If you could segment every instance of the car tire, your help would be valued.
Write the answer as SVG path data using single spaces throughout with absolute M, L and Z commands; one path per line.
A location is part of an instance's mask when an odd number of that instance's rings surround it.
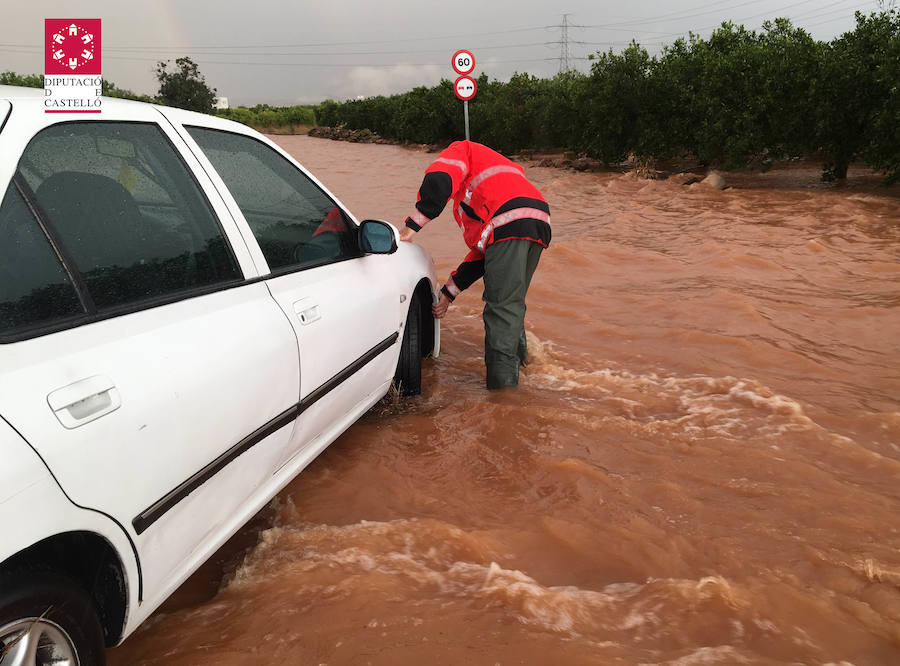
M 47 664 L 65 664 L 73 666 L 92 666 L 105 664 L 105 655 L 103 635 L 94 604 L 86 592 L 66 578 L 49 572 L 18 572 L 0 576 L 0 666 L 14 663 L 24 663 L 28 666 L 43 666 Z M 34 657 L 22 662 L 22 657 L 34 647 L 34 641 L 37 645 Z
M 395 383 L 401 395 L 408 396 L 418 395 L 421 391 L 422 343 L 423 311 L 420 296 L 415 295 L 412 299 L 407 316 L 395 378 Z

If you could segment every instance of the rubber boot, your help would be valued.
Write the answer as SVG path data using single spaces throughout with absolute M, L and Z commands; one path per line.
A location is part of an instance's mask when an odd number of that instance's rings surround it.
M 519 339 L 517 353 L 518 358 L 520 367 L 526 367 L 528 363 L 527 341 L 524 329 Z

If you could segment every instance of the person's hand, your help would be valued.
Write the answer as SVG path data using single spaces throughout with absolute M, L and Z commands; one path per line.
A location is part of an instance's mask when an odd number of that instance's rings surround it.
M 411 242 L 412 239 L 416 232 L 412 229 L 405 226 L 400 229 L 399 234 L 400 241 Z
M 434 317 L 441 320 L 445 315 L 452 301 L 442 292 L 437 303 L 432 304 L 432 312 Z

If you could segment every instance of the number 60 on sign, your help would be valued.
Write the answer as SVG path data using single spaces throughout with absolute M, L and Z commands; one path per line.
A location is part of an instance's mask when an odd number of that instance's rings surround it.
M 461 49 L 454 54 L 451 60 L 451 64 L 455 72 L 461 76 L 467 75 L 474 71 L 475 67 L 475 60 L 474 56 L 469 50 Z

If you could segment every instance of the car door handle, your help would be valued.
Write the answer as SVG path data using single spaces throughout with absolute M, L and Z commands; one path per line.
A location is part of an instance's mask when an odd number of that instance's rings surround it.
M 305 298 L 298 301 L 293 304 L 294 311 L 300 321 L 301 325 L 308 325 L 320 319 L 321 315 L 318 305 L 310 298 Z
M 84 379 L 51 392 L 47 397 L 48 404 L 62 425 L 69 430 L 81 426 L 116 410 L 121 406 L 120 394 L 112 380 L 107 377 L 98 375 Z

